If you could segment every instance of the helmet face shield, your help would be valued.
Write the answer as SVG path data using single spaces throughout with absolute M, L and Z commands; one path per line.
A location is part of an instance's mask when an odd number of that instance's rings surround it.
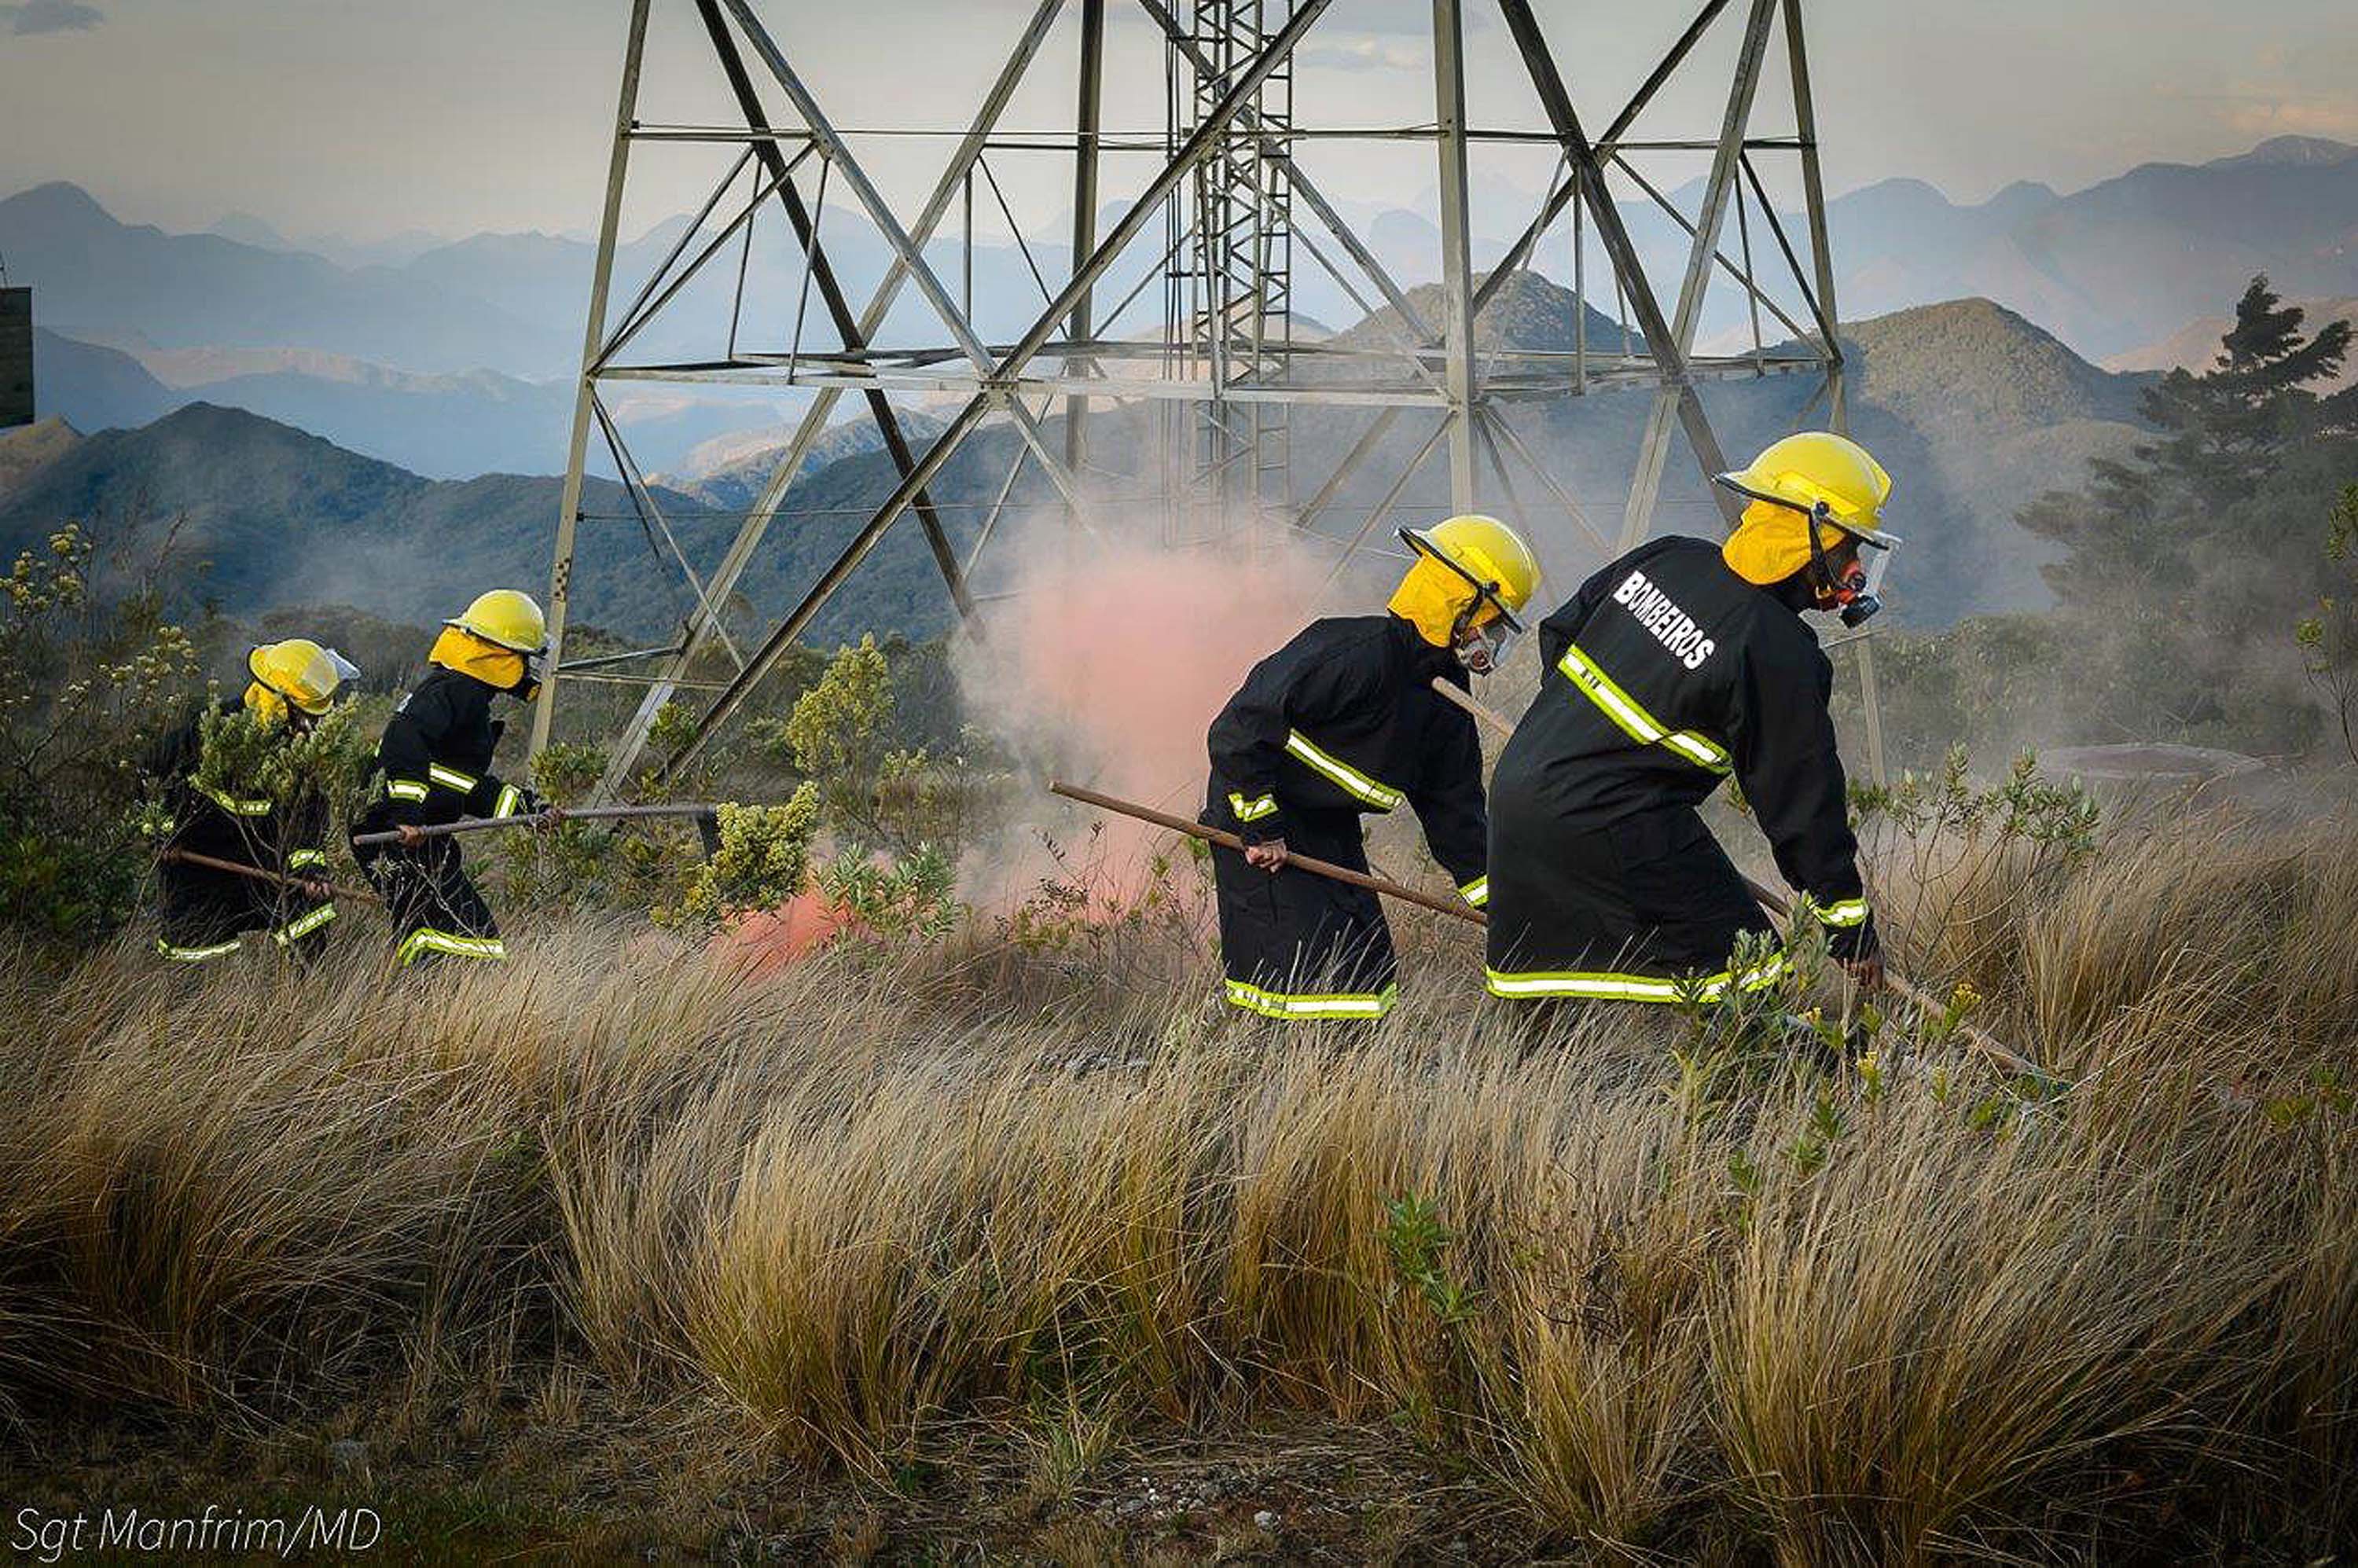
M 316 719 L 331 709 L 338 691 L 345 682 L 357 680 L 362 672 L 337 651 L 301 638 L 258 646 L 248 651 L 248 669 L 257 682 L 297 711 Z

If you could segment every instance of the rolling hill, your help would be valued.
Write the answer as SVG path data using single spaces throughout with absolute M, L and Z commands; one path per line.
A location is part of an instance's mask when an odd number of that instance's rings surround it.
M 545 582 L 560 481 L 497 473 L 462 481 L 431 480 L 248 413 L 196 404 L 138 429 L 106 431 L 70 444 L 0 498 L 0 549 L 38 537 L 63 517 L 180 519 L 187 557 L 211 563 L 187 588 L 239 613 L 300 602 L 345 602 L 396 621 L 428 622 L 487 582 Z M 1981 611 L 2037 608 L 2049 600 L 2037 571 L 2050 549 L 2013 524 L 2014 511 L 2045 489 L 2079 482 L 2087 455 L 2122 452 L 2133 440 L 2137 378 L 2099 370 L 2021 318 L 1985 300 L 1963 300 L 1850 325 L 1852 427 L 1898 477 L 1892 524 L 1910 543 L 1894 582 L 1894 620 L 1931 626 Z M 829 436 L 844 454 L 805 473 L 741 589 L 749 624 L 766 623 L 791 603 L 892 486 L 894 469 L 856 425 Z M 595 481 L 584 496 L 576 615 L 634 637 L 667 636 L 689 600 L 614 484 Z M 1625 390 L 1513 410 L 1517 428 L 1602 533 L 1614 534 L 1650 397 Z M 821 643 L 871 629 L 927 634 L 948 624 L 948 604 L 915 527 L 905 524 L 889 535 L 816 630 Z M 1740 453 L 1820 417 L 1809 377 L 1775 375 L 1708 383 L 1703 392 L 1729 452 Z M 716 560 L 763 471 L 758 457 L 657 493 L 681 547 L 700 570 Z M 1011 433 L 987 426 L 952 460 L 932 488 L 962 549 L 971 539 L 1013 456 Z M 1423 439 L 1428 415 L 1404 417 L 1317 526 L 1346 536 Z M 1601 558 L 1595 546 L 1519 471 L 1516 481 L 1557 589 L 1567 589 Z M 1300 409 L 1292 437 L 1301 472 L 1324 473 L 1367 426 L 1364 409 Z M 1711 533 L 1718 514 L 1682 447 L 1670 464 L 1659 528 Z M 1092 450 L 1113 470 L 1148 461 L 1152 414 L 1135 409 L 1101 413 Z M 1447 503 L 1443 464 L 1430 461 L 1401 495 L 1400 518 L 1439 515 Z M 1015 492 L 1011 516 L 1050 504 L 1050 492 L 1034 473 Z M 986 593 L 1012 588 L 1004 556 L 990 557 L 977 586 Z M 1508 297 L 1535 300 L 1552 285 L 1519 279 Z
M 137 429 L 107 430 L 74 440 L 59 425 L 30 426 L 0 449 L 0 475 L 19 445 L 25 449 L 16 481 L 0 489 L 0 556 L 36 544 L 66 519 L 89 520 L 104 535 L 172 535 L 172 597 L 189 608 L 211 602 L 243 618 L 291 605 L 341 603 L 395 621 L 429 624 L 485 586 L 519 585 L 539 593 L 547 579 L 562 481 L 555 477 L 492 474 L 464 481 L 433 481 L 250 413 L 196 402 Z M 619 485 L 593 479 L 585 489 L 577 575 L 576 617 L 633 638 L 660 639 L 674 631 L 692 601 L 663 543 L 640 525 Z M 742 590 L 758 611 L 773 611 L 801 590 L 890 481 L 890 466 L 880 456 L 839 461 L 808 481 L 796 503 L 825 509 L 818 517 L 783 521 Z M 854 591 L 841 597 L 817 630 L 820 637 L 854 636 L 867 626 L 938 628 L 946 612 L 938 580 L 914 529 L 890 537 Z M 708 568 L 737 524 L 687 495 L 659 489 L 656 498 L 689 560 Z M 988 482 L 972 458 L 950 465 L 946 490 Z

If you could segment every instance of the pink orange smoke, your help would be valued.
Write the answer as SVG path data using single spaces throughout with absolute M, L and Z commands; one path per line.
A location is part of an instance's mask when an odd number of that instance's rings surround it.
M 1019 557 L 1019 596 L 994 608 L 979 642 L 963 645 L 960 682 L 983 722 L 1051 773 L 1185 816 L 1200 809 L 1207 768 L 1206 728 L 1253 665 L 1292 638 L 1309 620 L 1325 569 L 1298 549 L 1212 546 L 1183 548 L 1089 537 L 1057 521 L 1038 527 Z M 1045 799 L 1023 815 L 1070 845 L 1101 826 L 1093 856 L 1112 896 L 1139 883 L 1153 856 L 1178 849 L 1172 835 L 1120 817 L 1070 816 Z M 1018 856 L 1015 862 L 981 874 L 983 886 L 1019 896 L 1052 867 L 1042 858 Z

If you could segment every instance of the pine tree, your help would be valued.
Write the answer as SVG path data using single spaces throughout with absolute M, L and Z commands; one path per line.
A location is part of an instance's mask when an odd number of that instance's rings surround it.
M 2158 439 L 2137 448 L 2137 459 L 2165 481 L 2177 481 L 2209 510 L 2231 506 L 2261 487 L 2296 443 L 2331 433 L 2337 421 L 2347 434 L 2352 398 L 2320 399 L 2309 387 L 2338 373 L 2350 346 L 2351 327 L 2337 319 L 2306 339 L 2301 331 L 2305 312 L 2298 306 L 2284 306 L 2263 276 L 2255 277 L 2236 306 L 2236 317 L 2211 369 L 2200 376 L 2174 370 L 2143 395 L 2142 413 L 2161 433 Z
M 2346 444 L 2358 440 L 2358 387 L 2322 397 L 2309 388 L 2338 373 L 2351 348 L 2352 328 L 2340 320 L 2304 335 L 2304 310 L 2283 303 L 2262 275 L 2246 287 L 2212 366 L 2199 374 L 2173 369 L 2144 393 L 2140 412 L 2157 432 L 2125 460 L 2095 460 L 2083 490 L 2049 492 L 2017 514 L 2023 528 L 2066 546 L 2069 556 L 2043 571 L 2061 601 L 2124 615 L 2184 615 L 2223 554 L 2274 555 L 2287 488 L 2307 489 L 2317 465 L 2347 462 Z

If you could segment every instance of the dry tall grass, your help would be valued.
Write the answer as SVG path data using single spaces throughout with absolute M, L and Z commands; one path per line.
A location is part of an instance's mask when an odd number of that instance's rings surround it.
M 128 945 L 59 976 L 22 953 L 0 958 L 0 1387 L 23 1434 L 95 1411 L 226 1408 L 260 1419 L 484 1353 L 589 1368 L 616 1409 L 716 1405 L 779 1464 L 882 1477 L 946 1440 L 994 1433 L 1053 1493 L 1142 1433 L 1231 1431 L 1303 1411 L 1461 1454 L 1525 1540 L 1622 1560 L 1653 1553 L 1857 1563 L 2349 1550 L 2358 1523 L 2358 884 L 2346 835 L 2252 840 L 2216 824 L 2181 828 L 1975 905 L 1969 950 L 1911 929 L 1911 952 L 1963 951 L 1992 1024 L 2062 1068 L 2071 1087 L 2009 1086 L 1949 1048 L 1887 1040 L 1875 1065 L 1828 1077 L 1708 1029 L 1600 1008 L 1541 1038 L 1498 1003 L 1468 1007 L 1472 953 L 1425 933 L 1409 1002 L 1379 1029 L 1270 1029 L 1204 1006 L 1208 976 L 1113 999 L 1004 954 L 946 978 L 943 954 L 820 958 L 750 985 L 702 955 L 610 925 L 533 932 L 506 968 L 384 980 L 367 951 L 309 976 L 255 966 L 206 978 L 161 973 Z

